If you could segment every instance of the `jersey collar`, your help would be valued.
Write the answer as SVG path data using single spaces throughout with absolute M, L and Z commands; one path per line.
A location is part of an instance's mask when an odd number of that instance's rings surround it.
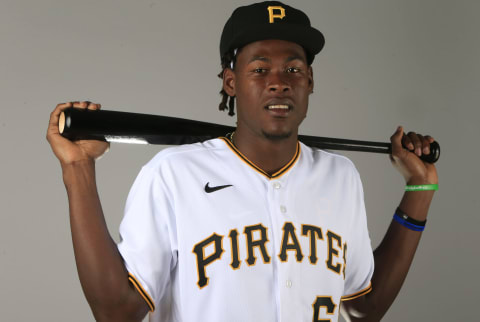
M 300 154 L 300 144 L 297 140 L 297 145 L 295 153 L 292 159 L 283 167 L 276 172 L 270 175 L 251 161 L 237 149 L 237 148 L 233 143 L 228 135 L 225 137 L 220 137 L 234 153 L 244 162 L 249 166 L 259 173 L 271 180 L 272 179 L 277 179 L 287 172 L 291 169 L 298 159 Z

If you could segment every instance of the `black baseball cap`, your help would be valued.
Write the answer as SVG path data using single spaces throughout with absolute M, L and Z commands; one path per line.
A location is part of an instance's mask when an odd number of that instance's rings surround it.
M 228 52 L 256 41 L 271 39 L 276 39 L 290 41 L 299 44 L 305 49 L 307 56 L 308 64 L 312 63 L 316 54 L 320 52 L 323 47 L 325 42 L 323 34 L 319 31 L 311 26 L 308 16 L 303 12 L 290 6 L 284 4 L 278 1 L 266 1 L 264 2 L 238 7 L 227 21 L 222 32 L 220 44 L 220 54 L 221 58 Z

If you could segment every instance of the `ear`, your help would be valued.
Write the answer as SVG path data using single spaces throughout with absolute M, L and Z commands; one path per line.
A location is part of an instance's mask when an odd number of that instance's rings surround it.
M 235 73 L 232 69 L 228 68 L 224 68 L 226 69 L 223 72 L 223 88 L 226 93 L 233 98 L 236 94 L 235 85 Z
M 310 66 L 309 65 L 308 72 L 308 76 L 309 92 L 312 93 L 313 93 L 314 86 L 313 73 L 313 68 Z

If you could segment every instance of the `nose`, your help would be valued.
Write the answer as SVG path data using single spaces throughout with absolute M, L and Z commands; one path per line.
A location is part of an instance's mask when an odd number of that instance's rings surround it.
M 272 92 L 285 92 L 290 90 L 291 88 L 290 84 L 287 79 L 287 75 L 281 71 L 277 71 L 279 72 L 271 72 L 268 77 L 268 81 L 267 86 L 268 86 L 268 90 Z

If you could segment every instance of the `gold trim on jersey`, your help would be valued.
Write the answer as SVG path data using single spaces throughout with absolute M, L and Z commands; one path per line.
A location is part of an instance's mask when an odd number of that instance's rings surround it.
M 128 274 L 128 278 L 129 280 L 145 301 L 147 304 L 151 312 L 154 312 L 155 308 L 154 302 L 153 301 L 150 296 L 144 289 L 140 283 L 138 281 L 133 274 L 129 273 Z
M 269 179 L 276 179 L 280 177 L 290 169 L 295 164 L 299 157 L 300 153 L 300 144 L 301 143 L 297 142 L 296 152 L 292 159 L 283 167 L 279 170 L 271 175 L 266 172 L 256 165 L 240 152 L 237 148 L 228 137 L 220 137 L 235 154 L 243 161 L 249 166 L 259 173 L 265 176 Z
M 358 292 L 354 293 L 350 295 L 343 296 L 341 297 L 341 301 L 347 301 L 355 299 L 368 293 L 372 291 L 372 286 L 370 282 L 368 286 L 368 287 Z

